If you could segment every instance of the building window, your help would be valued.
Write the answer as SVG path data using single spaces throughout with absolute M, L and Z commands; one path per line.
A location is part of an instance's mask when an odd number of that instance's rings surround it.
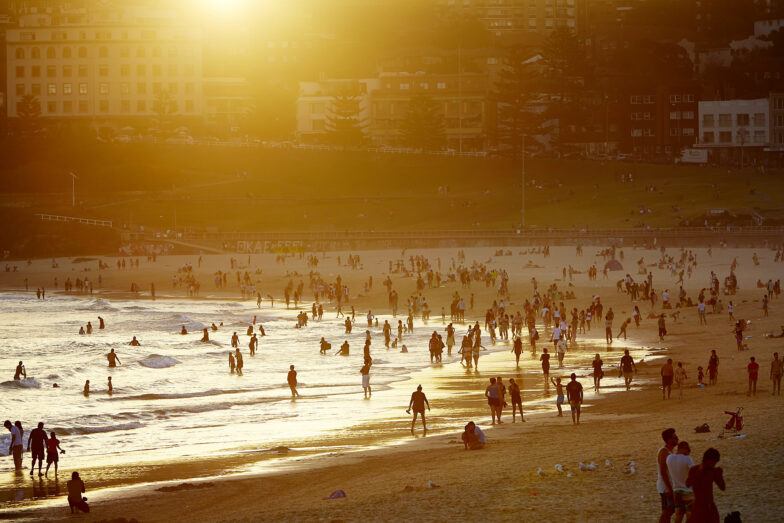
M 24 78 L 25 76 L 25 67 L 23 66 L 16 66 L 15 71 L 15 76 L 18 78 Z
M 719 142 L 722 143 L 727 144 L 732 142 L 732 133 L 728 131 L 723 131 L 719 132 Z
M 53 78 L 57 76 L 57 70 L 56 66 L 52 65 L 48 65 L 47 68 L 47 78 Z
M 62 73 L 64 77 L 71 77 L 72 75 L 72 66 L 68 65 L 64 65 L 63 68 Z
M 190 82 L 185 84 L 185 94 L 193 94 L 195 90 L 195 86 L 194 83 L 190 83 Z
M 140 101 L 137 101 L 137 112 L 144 113 L 142 112 L 146 112 L 146 101 L 142 100 L 138 100 Z
M 63 58 L 71 58 L 72 56 L 72 51 L 70 47 L 65 47 L 64 49 L 63 47 L 62 54 Z
M 31 51 L 31 58 L 34 59 L 40 59 L 41 56 L 40 49 L 36 47 L 33 47 Z
M 162 52 L 161 48 L 156 46 L 156 47 L 153 48 L 152 52 L 152 56 L 156 58 L 160 58 L 162 54 Z
M 754 131 L 753 139 L 755 144 L 764 144 L 766 141 L 766 131 Z
M 399 87 L 401 91 L 402 90 L 408 90 L 410 86 L 409 85 L 408 83 L 401 83 Z
M 137 66 L 137 70 L 136 75 L 139 76 L 145 76 L 146 74 L 146 66 L 143 64 L 138 64 Z
M 681 95 L 677 94 L 673 94 L 669 96 L 669 102 L 672 103 L 680 103 L 681 101 Z
M 671 111 L 670 114 L 670 120 L 679 120 L 681 117 L 681 113 L 678 111 Z
M 636 105 L 637 104 L 641 104 L 642 102 L 642 97 L 640 96 L 630 96 L 630 104 Z
M 128 100 L 122 100 L 121 103 L 121 112 L 125 113 L 129 113 L 130 111 L 130 101 Z
M 650 137 L 655 136 L 655 133 L 653 129 L 647 128 L 648 129 L 644 129 L 644 136 L 648 136 Z
M 325 131 L 325 120 L 321 119 L 313 119 L 315 120 L 311 120 L 311 130 L 317 132 L 321 132 Z
M 88 66 L 86 65 L 79 65 L 78 68 L 78 76 L 81 77 L 87 77 L 88 75 Z
M 130 49 L 127 47 L 122 47 L 120 51 L 120 57 L 123 58 L 128 58 L 130 55 Z
M 79 86 L 79 94 L 82 95 L 87 95 L 88 93 L 88 84 L 86 83 L 80 83 Z
M 50 47 L 47 48 L 47 58 L 50 59 L 55 59 L 56 57 L 56 52 L 55 48 L 50 46 Z
M 152 90 L 153 94 L 157 94 L 161 93 L 161 83 L 159 82 L 154 82 L 152 85 Z
M 748 126 L 750 121 L 749 114 L 740 113 L 736 115 L 737 126 Z
M 688 128 L 683 128 L 682 131 L 683 136 L 693 136 L 694 134 L 694 128 L 690 128 L 686 127 Z
M 755 113 L 754 116 L 754 126 L 757 127 L 764 127 L 766 124 L 766 117 L 765 113 Z
M 121 94 L 125 95 L 129 95 L 130 93 L 130 85 L 127 83 L 122 83 L 121 86 Z
M 47 104 L 47 112 L 48 114 L 52 114 L 56 113 L 56 102 L 54 101 L 48 101 Z
M 146 49 L 143 47 L 138 47 L 137 50 L 136 54 L 137 58 L 144 58 L 146 55 Z
M 178 66 L 175 64 L 170 64 L 168 67 L 168 75 L 171 76 L 176 76 L 178 73 Z
M 69 114 L 73 112 L 73 105 L 72 101 L 68 100 L 63 102 L 63 112 Z
M 70 83 L 64 83 L 63 86 L 63 94 L 67 95 L 71 95 L 72 93 L 72 84 Z
M 650 120 L 651 118 L 651 113 L 647 112 L 646 111 L 643 115 L 643 120 Z
M 20 47 L 16 49 L 15 54 L 16 59 L 23 59 L 25 58 L 25 54 L 24 49 Z
M 147 84 L 143 83 L 137 83 L 137 93 L 138 95 L 142 95 L 146 94 L 147 90 Z
M 681 113 L 682 115 L 682 119 L 687 120 L 693 120 L 694 118 L 694 112 L 692 111 L 685 111 Z
M 126 77 L 130 76 L 131 72 L 131 69 L 130 64 L 121 64 L 121 76 Z
M 100 100 L 99 103 L 99 112 L 104 113 L 108 113 L 109 111 L 109 101 L 107 100 Z
M 16 84 L 15 92 L 16 96 L 20 97 L 25 95 L 25 84 Z
M 99 94 L 104 95 L 108 95 L 109 93 L 109 84 L 107 83 L 100 83 L 99 86 Z
M 99 49 L 99 58 L 108 58 L 109 54 L 108 49 L 106 46 L 101 46 Z
M 100 64 L 99 67 L 99 76 L 104 77 L 110 76 L 109 75 L 109 65 L 107 64 Z
M 88 113 L 88 110 L 89 106 L 87 101 L 79 101 L 78 105 L 79 113 L 83 114 Z
M 47 85 L 47 94 L 50 95 L 56 95 L 57 93 L 57 88 L 56 84 L 52 83 L 51 83 Z
M 186 112 L 190 113 L 194 112 L 195 105 L 194 100 L 186 100 Z
M 178 94 L 178 84 L 176 83 L 169 83 L 167 89 L 167 91 L 170 95 L 175 96 Z
M 683 95 L 683 100 L 686 102 L 694 102 L 695 100 L 695 98 L 693 94 L 687 94 Z
M 776 115 L 775 116 L 774 123 L 775 127 L 784 127 L 784 115 L 780 114 Z
M 731 114 L 719 114 L 719 127 L 731 127 L 732 123 L 732 121 Z
M 638 137 L 642 136 L 642 129 L 638 129 L 636 128 L 631 130 L 631 136 L 634 137 Z
M 40 77 L 41 73 L 41 67 L 36 65 L 31 67 L 31 76 L 34 78 Z
M 41 84 L 37 83 L 35 83 L 31 85 L 31 91 L 33 96 L 40 96 L 41 94 Z
M 87 48 L 83 46 L 80 46 L 78 49 L 78 57 L 81 58 L 87 58 Z
M 152 72 L 153 76 L 161 76 L 162 72 L 162 67 L 160 64 L 156 64 L 152 66 Z
M 438 82 L 437 85 L 437 89 L 446 89 L 446 83 L 444 82 Z
M 680 135 L 679 130 L 678 128 L 670 128 L 669 132 L 670 136 L 675 137 L 679 136 Z

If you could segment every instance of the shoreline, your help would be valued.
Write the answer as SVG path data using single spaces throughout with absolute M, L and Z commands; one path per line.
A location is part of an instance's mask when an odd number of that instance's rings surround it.
M 646 356 L 632 391 L 615 390 L 598 401 L 589 400 L 580 427 L 573 427 L 566 411 L 564 418 L 550 417 L 550 410 L 531 418 L 532 423 L 504 424 L 487 433 L 490 443 L 482 452 L 462 452 L 462 445 L 449 444 L 460 432 L 436 434 L 395 445 L 359 450 L 346 450 L 306 459 L 298 466 L 247 477 L 222 477 L 206 490 L 138 491 L 126 486 L 118 499 L 96 492 L 93 513 L 83 518 L 96 522 L 110 515 L 157 521 L 176 517 L 176 507 L 187 507 L 192 517 L 199 520 L 243 519 L 270 520 L 319 519 L 327 509 L 333 519 L 372 519 L 382 513 L 391 519 L 443 519 L 449 517 L 483 517 L 483 509 L 465 491 L 480 486 L 481 497 L 494 496 L 506 507 L 495 517 L 508 520 L 524 508 L 532 518 L 559 518 L 571 521 L 613 519 L 650 520 L 658 515 L 653 458 L 660 441 L 658 433 L 667 426 L 675 426 L 682 438 L 692 442 L 695 461 L 709 444 L 720 448 L 729 491 L 715 494 L 722 515 L 732 506 L 752 521 L 776 521 L 770 515 L 784 513 L 783 503 L 759 475 L 775 474 L 780 460 L 774 452 L 781 443 L 776 424 L 763 422 L 778 414 L 780 402 L 770 396 L 764 373 L 773 349 L 783 352 L 781 342 L 763 337 L 764 333 L 778 328 L 777 301 L 771 301 L 771 317 L 761 318 L 759 292 L 752 283 L 770 276 L 770 260 L 760 269 L 752 267 L 744 257 L 738 273 L 742 288 L 734 298 L 737 316 L 752 320 L 750 352 L 736 353 L 725 313 L 708 315 L 708 327 L 697 326 L 695 309 L 683 309 L 681 321 L 668 320 L 669 334 L 664 346 L 657 346 L 654 321 L 647 318 L 647 306 L 641 308 L 644 319 L 639 329 L 629 327 L 633 343 L 650 348 L 655 358 L 670 357 L 688 367 L 690 385 L 697 365 L 706 365 L 708 348 L 718 348 L 723 363 L 718 386 L 701 389 L 691 386 L 684 390 L 684 400 L 662 401 L 658 378 L 659 361 Z M 492 375 L 515 376 L 513 355 L 500 351 L 481 357 L 479 377 L 456 373 L 439 387 L 458 398 L 466 410 L 447 410 L 443 415 L 465 420 L 471 411 L 482 429 L 487 415 L 478 381 Z M 575 283 L 578 307 L 588 302 L 590 295 L 601 294 L 603 303 L 616 309 L 619 320 L 629 307 L 628 296 L 616 292 L 613 278 L 586 283 L 582 274 Z M 512 294 L 519 298 L 531 274 L 543 283 L 559 279 L 561 266 L 574 259 L 573 248 L 561 263 L 544 261 L 541 270 L 514 269 Z M 751 249 L 716 251 L 712 260 L 702 252 L 703 263 L 694 278 L 686 283 L 692 296 L 711 267 L 722 277 L 733 256 L 751 256 Z M 746 404 L 748 439 L 717 440 L 726 410 Z M 758 398 L 745 398 L 745 362 L 750 354 L 758 357 L 763 371 Z M 32 519 L 65 519 L 67 510 L 60 498 L 17 514 Z M 385 271 L 381 263 L 375 262 L 361 271 L 348 271 L 348 278 L 356 289 L 364 276 Z M 359 312 L 367 305 L 383 311 L 379 295 L 352 298 Z M 260 480 L 265 487 L 265 501 L 262 506 L 246 496 Z M 675 285 L 668 270 L 653 268 L 661 287 Z M 631 517 L 615 502 L 619 491 L 636 507 Z M 599 471 L 584 474 L 576 469 L 576 461 L 600 463 Z M 476 317 L 491 294 L 478 284 L 473 290 L 481 297 L 480 305 L 470 317 Z M 338 487 L 347 491 L 348 500 L 321 501 Z M 713 432 L 705 435 L 692 434 L 693 427 L 708 421 Z M 554 463 L 562 463 L 575 477 L 567 479 L 554 472 Z M 632 476 L 622 474 L 627 460 L 635 460 L 639 472 Z M 362 253 L 363 258 L 386 260 L 387 251 Z M 427 294 L 447 296 L 455 289 L 452 285 L 442 290 L 426 289 Z M 409 421 L 403 417 L 396 423 L 404 441 Z M 493 259 L 510 267 L 520 256 Z M 412 278 L 396 278 L 396 287 L 413 284 Z M 615 464 L 608 470 L 601 467 L 605 456 Z M 428 479 L 442 486 L 439 490 L 426 488 Z M 288 277 L 274 274 L 270 281 L 281 283 Z M 172 483 L 201 480 L 163 478 Z M 570 503 L 564 504 L 563 489 L 568 489 Z M 500 360 L 498 370 L 487 362 L 496 358 Z M 427 393 L 431 401 L 447 393 Z M 217 502 L 210 504 L 204 498 L 207 491 Z M 473 250 L 487 257 L 491 248 Z M 536 474 L 537 466 L 546 470 L 543 477 Z M 627 254 L 627 263 L 641 254 Z M 286 271 L 287 265 L 275 265 L 274 269 Z M 427 256 L 454 251 L 438 250 Z M 583 379 L 586 392 L 593 388 Z M 417 372 L 434 372 L 432 366 Z M 524 358 L 531 354 L 524 344 Z M 438 317 L 431 325 L 441 327 Z M 617 353 L 617 343 L 609 349 Z

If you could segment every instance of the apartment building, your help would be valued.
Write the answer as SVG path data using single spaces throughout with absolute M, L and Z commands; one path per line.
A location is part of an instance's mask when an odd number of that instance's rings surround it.
M 201 118 L 204 110 L 202 62 L 202 38 L 200 28 L 179 24 L 175 11 L 128 9 L 33 13 L 20 16 L 16 26 L 6 32 L 8 108 L 8 118 L 16 117 L 20 101 L 26 95 L 33 95 L 40 103 L 41 114 L 43 118 L 109 120 L 129 120 L 154 117 L 160 113 L 161 100 L 172 101 L 165 112 L 186 118 Z
M 298 141 L 306 143 L 316 143 L 324 141 L 328 131 L 328 123 L 335 97 L 341 96 L 353 97 L 358 105 L 358 118 L 362 125 L 364 134 L 369 137 L 370 105 L 370 96 L 372 92 L 378 89 L 379 83 L 378 79 L 331 79 L 317 82 L 300 82 L 297 103 L 296 126 L 296 137 Z
M 770 97 L 770 145 L 778 151 L 784 151 L 784 93 L 780 92 L 771 92 Z
M 481 21 L 488 31 L 497 37 L 546 36 L 559 27 L 566 27 L 577 31 L 579 12 L 583 0 L 438 0 L 438 6 L 446 12 L 463 12 Z
M 736 100 L 704 101 L 699 103 L 699 148 L 709 149 L 709 159 L 714 162 L 736 164 L 742 166 L 761 160 L 764 156 L 763 151 L 770 141 L 770 98 L 762 98 L 750 100 Z

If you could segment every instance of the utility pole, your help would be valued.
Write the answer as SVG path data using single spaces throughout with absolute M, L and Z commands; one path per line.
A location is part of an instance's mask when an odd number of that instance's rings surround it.
M 525 160 L 526 155 L 525 146 L 525 142 L 526 136 L 524 133 L 522 136 L 521 173 L 521 234 L 524 227 L 525 227 Z

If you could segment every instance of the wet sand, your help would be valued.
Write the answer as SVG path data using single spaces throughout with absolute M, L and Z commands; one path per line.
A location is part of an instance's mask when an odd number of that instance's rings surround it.
M 480 359 L 480 374 L 432 368 L 393 389 L 400 394 L 400 418 L 388 416 L 334 437 L 334 442 L 363 447 L 385 442 L 378 427 L 405 444 L 360 451 L 345 446 L 299 462 L 290 455 L 286 466 L 275 465 L 255 472 L 252 458 L 235 468 L 250 470 L 252 475 L 214 481 L 210 488 L 159 492 L 160 484 L 130 491 L 89 492 L 94 512 L 83 519 L 96 521 L 113 517 L 134 517 L 148 522 L 174 519 L 185 508 L 194 520 L 250 519 L 254 520 L 335 519 L 385 519 L 440 520 L 450 517 L 506 519 L 561 519 L 579 521 L 612 519 L 653 520 L 660 510 L 655 487 L 655 455 L 663 428 L 675 427 L 683 440 L 691 441 L 695 462 L 709 445 L 720 449 L 728 490 L 715 496 L 721 513 L 739 509 L 748 521 L 776 521 L 784 511 L 784 503 L 770 478 L 780 477 L 781 424 L 776 422 L 782 404 L 780 397 L 771 397 L 767 375 L 772 351 L 784 352 L 783 340 L 765 339 L 762 333 L 777 329 L 782 320 L 777 299 L 772 302 L 769 318 L 761 318 L 761 290 L 752 285 L 758 279 L 778 278 L 784 271 L 768 251 L 760 250 L 762 266 L 751 267 L 751 250 L 715 250 L 711 259 L 700 249 L 698 270 L 685 287 L 693 298 L 707 282 L 710 269 L 723 278 L 733 257 L 738 255 L 741 292 L 732 298 L 736 302 L 735 317 L 751 318 L 749 352 L 736 353 L 727 313 L 708 316 L 708 327 L 698 327 L 695 309 L 683 311 L 681 322 L 669 320 L 666 343 L 658 343 L 655 321 L 646 319 L 639 329 L 629 328 L 630 342 L 664 351 L 685 366 L 693 384 L 697 365 L 706 366 L 710 348 L 717 348 L 722 361 L 717 387 L 686 389 L 683 400 L 662 401 L 658 381 L 660 359 L 640 365 L 635 390 L 595 398 L 587 393 L 582 425 L 578 427 L 544 409 L 525 424 L 506 423 L 486 432 L 491 444 L 480 452 L 463 452 L 458 433 L 438 434 L 439 417 L 474 419 L 486 429 L 490 418 L 482 394 L 488 376 L 515 376 L 513 355 L 507 351 Z M 541 288 L 560 275 L 560 268 L 569 262 L 582 271 L 594 256 L 573 257 L 573 248 L 554 248 L 551 258 L 517 255 L 498 258 L 490 266 L 509 267 L 514 310 L 531 293 L 530 277 L 535 274 Z M 357 312 L 370 305 L 384 314 L 386 295 L 380 283 L 390 252 L 362 253 L 365 271 L 339 270 L 354 290 L 372 273 L 375 281 L 372 296 L 358 299 Z M 631 310 L 628 297 L 615 291 L 615 282 L 623 273 L 590 283 L 584 274 L 575 276 L 577 300 L 566 305 L 584 308 L 595 293 L 616 310 L 616 322 Z M 430 424 L 434 430 L 425 438 L 410 438 L 408 418 L 403 411 L 413 386 L 422 380 L 433 408 Z M 123 294 L 133 277 L 166 280 L 179 260 L 160 257 L 157 266 L 136 271 L 108 271 L 103 284 Z M 211 476 L 212 466 L 169 464 L 152 471 L 145 481 L 175 481 L 174 486 L 196 476 Z M 745 405 L 746 438 L 716 440 L 728 410 Z M 283 288 L 285 277 L 273 272 L 295 268 L 290 260 L 286 267 L 266 262 L 263 295 Z M 745 366 L 751 354 L 762 364 L 757 398 L 747 398 Z M 36 519 L 67 517 L 64 498 L 23 514 Z M 424 291 L 435 313 L 459 285 Z M 477 310 L 468 317 L 479 319 L 495 293 L 475 283 Z M 668 271 L 654 269 L 654 287 L 678 288 Z M 415 281 L 392 276 L 402 300 L 412 291 Z M 466 249 L 467 259 L 487 260 L 493 249 Z M 627 260 L 654 259 L 653 251 L 626 251 Z M 599 471 L 579 472 L 577 461 L 599 463 Z M 322 499 L 338 488 L 346 490 L 347 499 L 326 501 Z M 0 284 L 10 287 L 20 274 L 1 273 Z M 523 389 L 536 389 L 536 374 L 523 377 Z M 713 432 L 694 435 L 693 428 L 707 421 Z M 623 474 L 624 464 L 632 459 L 637 463 L 635 475 Z M 208 264 L 227 266 L 226 257 L 204 257 Z M 548 269 L 519 269 L 529 259 Z M 554 470 L 557 462 L 575 475 L 568 478 Z M 425 255 L 451 257 L 455 251 L 433 252 Z M 91 491 L 91 471 L 81 471 Z M 54 276 L 43 266 L 38 275 Z M 442 488 L 426 488 L 428 479 Z M 590 377 L 580 379 L 589 391 Z M 543 478 L 535 473 L 539 466 L 546 472 Z M 611 459 L 613 467 L 604 468 L 605 459 Z M 639 305 L 644 317 L 649 305 Z M 524 393 L 524 401 L 537 401 Z M 321 268 L 322 274 L 337 273 Z

